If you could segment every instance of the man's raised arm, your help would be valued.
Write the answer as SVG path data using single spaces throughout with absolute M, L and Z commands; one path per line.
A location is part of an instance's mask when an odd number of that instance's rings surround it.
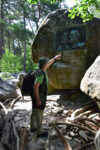
M 48 61 L 49 62 L 45 65 L 44 69 L 45 71 L 48 67 L 49 69 L 49 66 L 53 64 L 55 60 L 60 60 L 61 58 L 61 54 L 59 54 L 57 55 Z

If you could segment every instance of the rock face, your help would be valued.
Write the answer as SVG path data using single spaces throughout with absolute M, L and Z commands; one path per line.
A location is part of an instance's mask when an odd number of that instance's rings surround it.
M 6 81 L 7 81 L 7 83 L 12 85 L 12 86 L 16 87 L 16 84 L 17 80 L 11 73 L 7 72 L 1 72 L 0 74 L 0 78 Z
M 84 76 L 81 82 L 81 83 L 80 87 L 83 92 L 88 95 L 96 101 L 99 107 L 100 110 L 100 54 L 97 58 L 87 71 Z
M 23 87 L 22 86 L 23 81 L 26 75 L 26 73 L 24 72 L 20 72 L 22 73 L 19 73 L 17 78 L 17 82 L 16 86 L 19 88 Z
M 5 81 L 0 78 L 0 101 L 3 101 L 10 98 L 14 98 L 17 97 L 17 94 L 15 86 L 14 86 L 10 84 L 6 81 Z
M 100 39 L 100 30 L 99 25 L 100 27 L 100 21 L 99 19 L 95 19 L 85 24 L 83 24 L 82 19 L 78 17 L 74 19 L 69 18 L 68 15 L 68 11 L 66 10 L 58 10 L 51 13 L 47 16 L 39 29 L 37 34 L 33 42 L 32 49 L 32 58 L 34 62 L 38 61 L 39 57 L 45 56 L 49 58 L 51 58 L 60 53 L 62 54 L 62 58 L 61 61 L 56 61 L 48 70 L 48 75 L 50 83 L 51 86 L 56 89 L 79 89 L 80 82 L 86 70 L 89 66 L 94 60 L 98 54 L 100 50 L 100 43 L 99 45 Z

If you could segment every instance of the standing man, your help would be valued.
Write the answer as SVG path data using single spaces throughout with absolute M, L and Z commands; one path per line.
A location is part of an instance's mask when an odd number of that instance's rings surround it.
M 43 131 L 42 124 L 43 114 L 46 103 L 47 90 L 48 84 L 48 80 L 46 71 L 56 60 L 60 60 L 61 56 L 61 54 L 56 55 L 54 58 L 53 58 L 49 60 L 49 59 L 45 57 L 41 57 L 39 60 L 39 68 L 40 72 L 36 77 L 35 82 L 33 87 L 33 91 L 30 95 L 32 99 L 32 107 L 31 122 L 30 126 L 31 130 L 31 132 L 35 132 L 33 131 L 37 130 L 37 136 L 40 137 L 44 137 L 48 135 L 48 133 Z

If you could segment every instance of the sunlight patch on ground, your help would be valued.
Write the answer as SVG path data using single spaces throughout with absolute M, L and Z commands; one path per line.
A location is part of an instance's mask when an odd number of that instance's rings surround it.
M 56 94 L 58 95 L 51 95 L 47 96 L 47 100 L 54 100 L 55 101 L 59 99 L 60 97 L 60 95 Z
M 26 111 L 31 111 L 31 105 L 32 105 L 31 101 L 26 102 L 24 101 L 25 102 L 21 101 L 19 102 L 17 102 L 14 107 L 14 110 L 21 109 L 28 110 Z

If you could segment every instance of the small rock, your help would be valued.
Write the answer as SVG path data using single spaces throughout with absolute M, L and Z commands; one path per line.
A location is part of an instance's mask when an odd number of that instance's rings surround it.
M 63 108 L 59 107 L 58 108 L 57 113 L 59 114 L 63 113 Z

